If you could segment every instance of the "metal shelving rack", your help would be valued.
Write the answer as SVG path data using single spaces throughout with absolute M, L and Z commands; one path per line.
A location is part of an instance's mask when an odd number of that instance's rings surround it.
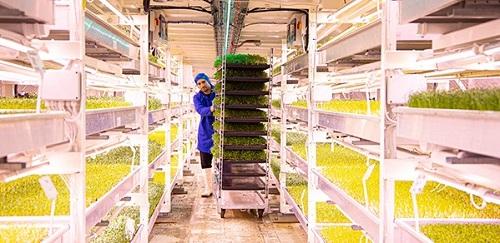
M 178 145 L 181 155 L 184 139 L 170 144 L 170 124 L 172 115 L 181 117 L 181 121 L 193 118 L 186 117 L 192 112 L 188 104 L 183 104 L 184 109 L 171 112 L 169 108 L 151 112 L 147 110 L 147 97 L 151 87 L 147 84 L 165 75 L 169 86 L 172 80 L 170 72 L 166 72 L 160 68 L 154 75 L 149 75 L 149 69 L 154 66 L 148 62 L 148 36 L 147 19 L 145 15 L 126 17 L 132 26 L 140 26 L 139 42 L 101 19 L 87 10 L 78 1 L 61 1 L 54 3 L 56 11 L 69 14 L 56 15 L 52 22 L 56 24 L 50 28 L 59 34 L 59 39 L 69 38 L 67 41 L 58 41 L 30 40 L 17 33 L 2 29 L 2 37 L 14 43 L 7 46 L 22 52 L 28 52 L 36 62 L 41 58 L 63 66 L 69 59 L 79 64 L 71 67 L 81 74 L 80 101 L 67 101 L 68 104 L 80 104 L 81 109 L 74 114 L 86 114 L 68 118 L 68 111 L 59 111 L 37 114 L 3 115 L 0 119 L 0 134 L 20 138 L 14 142 L 1 139 L 1 156 L 48 147 L 47 152 L 41 152 L 48 158 L 19 166 L 19 163 L 6 163 L 8 171 L 3 170 L 1 174 L 2 181 L 9 181 L 20 177 L 37 174 L 64 174 L 69 176 L 70 206 L 70 216 L 55 216 L 58 230 L 47 237 L 46 242 L 63 241 L 84 242 L 89 230 L 102 220 L 111 209 L 123 198 L 130 195 L 141 208 L 141 222 L 133 241 L 146 242 L 162 203 L 155 210 L 154 217 L 149 218 L 148 183 L 151 172 L 169 164 L 172 147 Z M 85 157 L 99 154 L 126 143 L 139 145 L 141 154 L 140 165 L 89 207 L 85 207 Z M 130 91 L 143 98 L 129 108 L 116 108 L 85 111 L 86 89 L 109 91 Z M 150 164 L 148 164 L 148 139 L 149 125 L 161 123 L 165 123 L 167 148 Z M 8 77 L 15 81 L 37 85 L 39 77 L 38 70 L 44 70 L 38 66 L 29 68 L 2 60 L 2 68 L 13 75 Z M 51 217 L 1 217 L 0 222 L 7 223 L 49 225 Z M 75 123 L 76 147 L 68 153 L 66 124 Z M 167 181 L 165 191 L 161 201 L 168 201 L 174 184 Z M 31 14 L 30 7 L 7 4 L 9 8 L 23 7 L 20 13 Z M 27 16 L 30 21 L 41 16 Z M 187 134 L 192 135 L 192 129 L 188 126 Z M 130 193 L 139 186 L 139 193 Z M 77 16 L 68 20 L 63 16 Z M 117 47 L 108 43 L 119 42 Z M 37 49 L 44 44 L 43 52 Z M 38 51 L 33 56 L 31 50 Z M 170 179 L 170 169 L 166 177 Z M 50 38 L 55 37 L 51 31 Z M 140 132 L 131 132 L 136 129 Z M 125 75 L 137 75 L 133 77 Z M 115 57 L 119 56 L 118 62 Z
M 413 185 L 417 190 L 424 187 L 427 181 L 434 181 L 478 197 L 491 204 L 500 204 L 500 198 L 494 192 L 500 188 L 496 176 L 500 170 L 496 137 L 500 118 L 498 112 L 484 111 L 413 108 L 401 106 L 407 103 L 407 97 L 401 97 L 400 93 L 410 93 L 427 90 L 428 84 L 444 85 L 447 90 L 452 82 L 462 90 L 466 88 L 461 79 L 462 74 L 471 73 L 469 80 L 476 80 L 481 83 L 481 78 L 487 76 L 498 79 L 499 65 L 494 65 L 500 52 L 498 38 L 500 34 L 497 29 L 491 27 L 499 24 L 500 16 L 488 16 L 484 13 L 500 7 L 497 3 L 492 3 L 461 1 L 412 1 L 386 2 L 386 22 L 390 23 L 384 29 L 386 36 L 382 53 L 386 71 L 384 92 L 386 97 L 384 104 L 385 112 L 390 115 L 385 118 L 385 165 L 382 188 L 387 201 L 381 219 L 386 227 L 382 230 L 387 241 L 402 242 L 433 242 L 430 238 L 420 232 L 419 227 L 428 224 L 499 224 L 499 219 L 465 218 L 455 219 L 419 219 L 418 215 L 411 219 L 398 219 L 393 215 L 399 198 L 393 197 L 395 183 L 399 181 L 413 181 Z M 395 48 L 394 41 L 396 36 L 395 28 L 408 23 L 417 23 L 422 27 L 426 27 L 425 35 L 434 35 L 430 51 L 409 53 Z M 393 152 L 396 147 L 409 144 L 429 155 L 423 158 L 406 159 Z M 462 158 L 459 154 L 449 149 L 464 151 L 472 155 Z M 408 73 L 401 78 L 394 78 L 396 73 L 401 70 Z M 421 69 L 420 75 L 412 74 L 410 70 Z M 410 80 L 415 83 L 409 86 L 404 83 Z M 402 143 L 401 138 L 411 142 Z M 442 13 L 456 13 L 453 15 L 446 15 Z M 471 52 L 475 48 L 480 51 Z M 439 24 L 434 22 L 439 18 Z M 463 24 L 457 25 L 458 20 Z
M 286 120 L 293 120 L 303 123 L 307 123 L 308 131 L 307 151 L 316 151 L 316 143 L 321 142 L 314 138 L 319 129 L 374 141 L 378 140 L 378 122 L 376 117 L 322 111 L 315 108 L 316 101 L 314 89 L 325 84 L 325 80 L 333 84 L 341 84 L 346 82 L 334 82 L 336 75 L 326 77 L 325 73 L 318 73 L 316 58 L 320 55 L 320 62 L 325 59 L 325 53 L 330 53 L 332 48 L 338 48 L 345 39 L 365 32 L 361 30 L 350 34 L 341 39 L 323 46 L 318 55 L 316 49 L 317 21 L 326 19 L 329 14 L 319 12 L 315 9 L 310 9 L 309 44 L 309 53 L 303 57 L 286 62 L 283 75 L 303 76 L 307 70 L 308 84 L 307 95 L 308 109 L 293 107 L 282 103 L 281 154 L 282 164 L 281 169 L 287 167 L 286 162 L 293 165 L 302 175 L 307 177 L 308 181 L 309 200 L 308 205 L 309 211 L 307 217 L 299 214 L 292 199 L 284 194 L 285 201 L 292 206 L 292 211 L 300 218 L 308 221 L 300 220 L 308 231 L 308 242 L 324 242 L 318 230 L 324 225 L 316 223 L 316 207 L 317 198 L 327 197 L 332 201 L 350 218 L 357 224 L 362 220 L 365 232 L 368 228 L 372 232 L 378 232 L 378 225 L 370 226 L 370 222 L 378 220 L 366 208 L 346 194 L 342 189 L 337 187 L 322 175 L 315 165 L 316 156 L 315 152 L 309 154 L 306 162 L 285 146 L 286 142 Z M 318 63 L 322 66 L 353 55 L 358 53 L 347 53 L 343 56 L 332 57 L 324 64 Z M 361 83 L 354 88 L 361 89 L 367 87 Z M 287 89 L 282 83 L 282 93 Z M 286 182 L 280 181 L 282 185 L 286 186 Z M 326 34 L 321 38 L 327 38 Z M 353 72 L 357 69 L 353 68 Z
M 429 238 L 415 229 L 417 224 L 448 223 L 482 223 L 497 224 L 499 219 L 398 219 L 394 217 L 394 209 L 397 201 L 394 197 L 395 181 L 413 181 L 420 176 L 477 196 L 490 203 L 498 203 L 498 196 L 494 193 L 499 187 L 494 175 L 498 173 L 498 153 L 495 148 L 496 130 L 492 127 L 498 125 L 498 114 L 491 112 L 435 109 L 418 109 L 399 106 L 406 103 L 409 94 L 425 89 L 428 83 L 455 81 L 461 77 L 480 78 L 485 76 L 498 77 L 497 55 L 500 49 L 496 39 L 500 34 L 493 27 L 499 19 L 481 15 L 481 6 L 497 8 L 494 3 L 454 1 L 386 1 L 364 16 L 375 16 L 370 22 L 363 21 L 361 28 L 349 29 L 326 42 L 322 40 L 328 37 L 332 27 L 315 24 L 314 10 L 310 10 L 310 42 L 309 61 L 303 56 L 284 63 L 282 78 L 290 75 L 304 78 L 306 69 L 308 73 L 308 109 L 282 105 L 281 114 L 275 112 L 277 117 L 281 117 L 281 168 L 283 172 L 290 164 L 308 172 L 309 198 L 316 198 L 319 193 L 323 193 L 341 209 L 365 235 L 375 242 L 432 242 Z M 309 153 L 307 161 L 298 160 L 286 146 L 286 121 L 307 122 L 309 133 L 308 151 L 316 151 L 316 130 L 326 130 L 332 135 L 339 134 L 355 139 L 354 141 L 334 139 L 334 142 L 380 162 L 380 215 L 373 212 L 326 178 L 315 164 L 315 153 Z M 379 115 L 362 115 L 323 111 L 315 108 L 316 102 L 314 87 L 333 85 L 333 93 L 354 91 L 371 92 L 376 90 L 383 107 Z M 315 199 L 309 202 L 309 214 L 306 218 L 297 208 L 297 204 L 286 194 L 281 185 L 281 208 L 284 213 L 290 210 L 284 202 L 288 203 L 302 225 L 308 225 L 309 242 L 324 241 L 318 237 L 318 228 L 322 225 L 315 222 Z M 317 12 L 317 22 L 339 25 L 353 23 L 349 18 L 360 17 L 360 9 L 370 10 L 363 0 L 351 2 L 334 13 Z M 481 154 L 470 159 L 462 159 L 442 148 L 451 148 Z M 458 25 L 454 18 L 464 17 L 459 14 L 474 13 L 477 20 Z M 420 145 L 427 145 L 419 149 L 433 153 L 430 157 L 414 151 Z M 317 59 L 320 66 L 328 66 L 329 72 L 319 72 L 315 63 Z M 316 49 L 316 29 L 324 46 Z M 340 16 L 354 9 L 356 13 L 345 19 Z M 459 15 L 441 16 L 433 14 L 454 12 Z M 354 65 L 345 65 L 346 61 L 357 63 Z M 458 80 L 456 86 L 465 86 Z M 282 95 L 286 90 L 286 86 L 282 86 Z M 439 23 L 432 22 L 438 17 Z M 408 149 L 410 143 L 413 147 Z

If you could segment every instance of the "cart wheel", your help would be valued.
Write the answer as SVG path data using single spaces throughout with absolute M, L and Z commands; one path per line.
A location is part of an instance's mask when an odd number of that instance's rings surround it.
M 264 213 L 265 210 L 263 209 L 258 209 L 258 218 L 262 219 L 261 218 L 263 217 Z
M 226 210 L 227 209 L 220 209 L 220 217 L 223 218 L 224 218 L 224 217 Z

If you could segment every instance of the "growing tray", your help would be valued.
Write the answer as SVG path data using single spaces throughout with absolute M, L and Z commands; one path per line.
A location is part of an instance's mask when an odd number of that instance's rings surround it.
M 265 184 L 260 177 L 239 177 L 223 176 L 222 181 L 222 190 L 233 190 L 248 191 L 265 190 Z
M 225 108 L 230 109 L 263 109 L 268 108 L 268 105 L 254 104 L 227 104 L 226 103 Z
M 227 91 L 226 89 L 225 93 L 226 95 L 231 96 L 256 96 L 269 95 L 269 91 L 253 90 L 237 90 Z
M 231 117 L 227 117 L 223 120 L 226 122 L 233 123 L 252 123 L 267 122 L 269 118 L 265 117 L 249 117 L 243 118 Z
M 224 158 L 223 163 L 228 164 L 233 164 L 231 163 L 238 164 L 258 164 L 267 163 L 267 161 L 265 160 L 239 160 L 229 159 L 225 159 Z
M 268 64 L 258 64 L 254 65 L 236 64 L 226 64 L 226 68 L 231 69 L 246 69 L 261 70 L 265 70 L 270 68 L 270 65 Z
M 224 131 L 224 135 L 227 136 L 241 137 L 246 136 L 267 136 L 267 131 Z
M 227 163 L 223 165 L 223 176 L 240 177 L 259 177 L 266 176 L 267 174 L 265 170 L 258 164 L 241 164 L 231 163 Z
M 267 149 L 267 145 L 265 144 L 261 144 L 263 145 L 224 145 L 224 149 L 229 150 L 237 150 L 252 151 L 256 151 L 260 150 Z
M 266 77 L 226 77 L 226 82 L 246 82 L 261 83 L 265 83 L 270 81 L 270 78 Z

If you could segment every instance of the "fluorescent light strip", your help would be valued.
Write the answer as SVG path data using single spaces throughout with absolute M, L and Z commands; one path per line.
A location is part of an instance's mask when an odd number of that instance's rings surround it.
M 355 0 L 349 3 L 348 3 L 340 9 L 331 15 L 327 17 L 327 21 L 331 22 L 335 22 L 333 21 L 336 20 L 338 21 L 337 17 L 348 10 L 349 10 L 353 7 L 360 3 L 360 2 L 364 0 Z
M 98 0 L 103 4 L 110 10 L 114 13 L 120 18 L 124 20 L 126 23 L 131 25 L 133 24 L 131 20 L 124 15 L 110 3 L 109 4 L 108 0 Z
M 0 37 L 0 46 L 2 46 L 19 51 L 23 52 L 25 53 L 30 51 L 34 51 L 34 49 L 32 47 L 26 46 L 22 44 L 15 42 L 11 40 Z
M 437 65 L 435 64 L 451 61 L 468 58 L 472 57 L 476 55 L 472 49 L 464 51 L 462 51 L 444 55 L 434 57 L 427 59 L 417 61 L 418 66 L 419 65 Z
M 500 47 L 495 47 L 484 51 L 484 54 L 489 55 L 493 55 L 499 52 L 500 52 Z
M 500 61 L 493 61 L 495 62 L 481 63 L 477 64 L 473 64 L 466 66 L 467 69 L 472 70 L 497 70 L 497 72 L 500 68 Z
M 465 69 L 447 69 L 449 70 L 436 71 L 424 74 L 425 77 L 439 76 L 444 75 L 453 74 L 465 71 Z

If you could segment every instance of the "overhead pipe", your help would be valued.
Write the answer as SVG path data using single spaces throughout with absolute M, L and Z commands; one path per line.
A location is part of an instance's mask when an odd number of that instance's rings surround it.
M 244 21 L 247 14 L 249 1 L 245 0 L 246 1 L 240 1 L 236 6 L 235 10 L 234 21 L 235 25 L 232 28 L 232 35 L 231 42 L 230 40 L 231 45 L 229 49 L 231 53 L 235 52 L 238 47 L 238 43 L 240 38 L 241 32 L 244 26 Z
M 213 0 L 211 6 L 212 11 L 211 14 L 213 17 L 214 36 L 215 40 L 215 45 L 216 51 L 218 56 L 222 55 L 222 44 L 220 38 L 221 37 L 223 36 L 223 32 L 222 28 L 223 24 L 223 12 L 223 5 L 222 1 L 218 0 Z
M 168 10 L 172 9 L 177 10 L 189 10 L 196 11 L 209 14 L 213 14 L 211 13 L 213 12 L 200 6 L 182 7 L 184 6 L 168 6 L 156 5 L 152 5 L 154 6 L 149 6 L 149 9 L 152 10 Z
M 288 24 L 288 23 L 272 22 L 253 22 L 255 23 L 250 23 L 243 26 L 243 28 L 253 25 L 268 24 Z
M 212 23 L 203 21 L 195 21 L 184 20 L 180 21 L 168 21 L 165 23 L 170 24 L 203 24 L 211 26 L 215 26 Z

